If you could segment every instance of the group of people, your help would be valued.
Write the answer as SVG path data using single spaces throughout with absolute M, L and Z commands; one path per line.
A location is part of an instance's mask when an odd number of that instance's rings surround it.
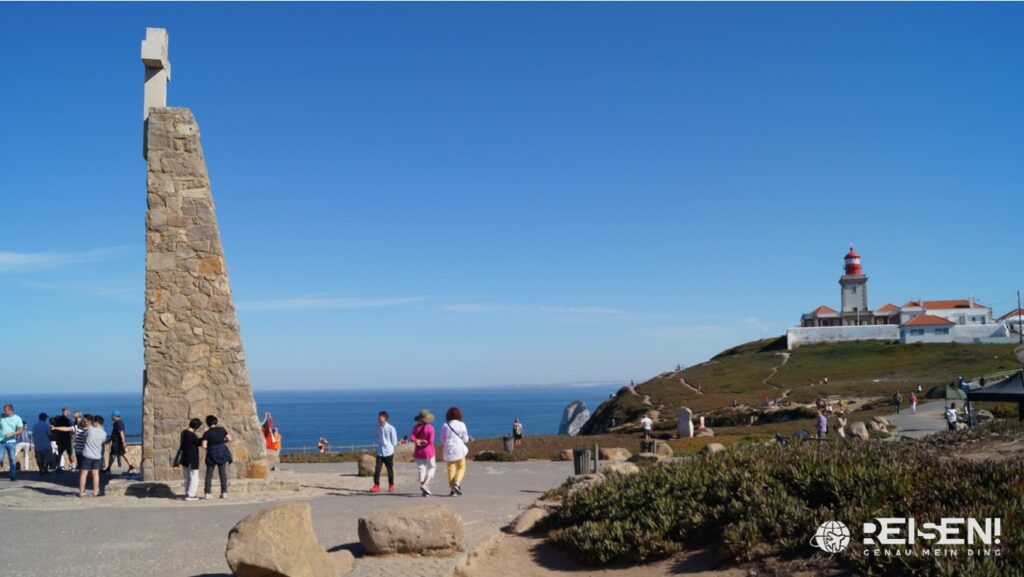
M 903 402 L 903 396 L 901 392 L 897 391 L 892 394 L 891 401 L 895 409 L 895 414 L 900 414 L 901 406 Z M 916 411 L 918 403 L 917 391 L 911 391 L 909 398 L 912 414 L 916 414 Z M 922 386 L 918 385 L 918 390 L 920 390 Z
M 128 467 L 127 474 L 136 469 L 127 456 L 125 427 L 119 411 L 113 411 L 111 418 L 111 434 L 107 434 L 103 416 L 83 413 L 63 407 L 58 415 L 51 417 L 44 412 L 38 415 L 38 420 L 31 427 L 15 412 L 12 404 L 5 404 L 0 419 L 0 444 L 3 450 L 0 454 L 0 465 L 6 457 L 10 481 L 17 481 L 18 456 L 24 454 L 21 469 L 27 471 L 30 465 L 29 458 L 32 454 L 41 476 L 67 471 L 79 473 L 79 496 L 84 496 L 87 478 L 92 477 L 93 495 L 99 495 L 99 476 L 101 472 L 110 473 L 115 460 L 120 468 L 123 461 Z M 104 469 L 103 464 L 104 448 L 109 444 L 109 459 Z
M 472 439 L 464 422 L 461 410 L 456 406 L 446 410 L 445 421 L 441 426 L 440 439 L 442 458 L 447 464 L 447 476 L 450 496 L 463 495 L 462 483 L 466 472 L 466 461 L 469 451 L 468 444 Z M 423 498 L 432 495 L 430 488 L 436 469 L 436 460 L 434 416 L 429 410 L 423 409 L 414 418 L 415 423 L 408 437 L 410 443 L 414 444 L 413 457 L 417 466 L 419 486 Z M 381 493 L 381 471 L 386 467 L 388 483 L 388 492 L 395 493 L 394 456 L 399 441 L 396 429 L 389 421 L 390 416 L 387 411 L 379 411 L 376 431 L 377 445 L 373 482 L 370 492 Z

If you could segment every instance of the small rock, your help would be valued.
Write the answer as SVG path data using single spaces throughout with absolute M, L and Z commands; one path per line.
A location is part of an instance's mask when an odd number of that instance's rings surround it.
M 495 461 L 497 457 L 495 451 L 485 450 L 477 453 L 474 458 L 475 461 Z
M 878 422 L 873 420 L 868 423 L 868 427 L 873 431 L 881 431 L 885 430 L 884 427 Z
M 539 523 L 550 515 L 550 510 L 540 507 L 531 507 L 518 516 L 511 526 L 511 532 L 518 535 L 527 533 L 533 530 Z
M 573 458 L 573 449 L 565 449 L 560 452 L 558 460 L 563 461 L 571 461 Z
M 658 462 L 663 459 L 659 454 L 653 453 L 640 453 L 629 457 L 631 458 L 627 462 L 637 464 L 644 463 L 653 463 Z
M 462 548 L 464 540 L 463 522 L 453 509 L 445 505 L 426 505 L 401 508 L 376 510 L 358 520 L 358 533 L 360 542 L 369 554 L 374 555 L 397 553 L 452 553 Z
M 713 454 L 718 453 L 725 450 L 725 446 L 719 443 L 711 443 L 702 448 L 702 453 L 707 454 Z
M 671 446 L 666 443 L 662 442 L 656 442 L 656 448 L 655 452 L 658 457 L 666 458 L 671 458 L 674 456 L 674 452 Z
M 884 427 L 888 427 L 893 426 L 887 417 L 881 416 L 873 416 L 872 421 L 876 422 Z
M 328 556 L 336 571 L 336 575 L 346 574 L 351 572 L 354 568 L 355 559 L 353 553 L 346 549 L 339 549 L 339 550 L 328 552 Z
M 616 461 L 627 461 L 632 455 L 629 451 L 623 448 L 611 448 L 601 447 L 599 450 L 599 456 L 601 460 Z
M 636 464 L 628 462 L 611 462 L 613 463 L 601 464 L 601 472 L 606 474 L 611 473 L 617 473 L 626 476 L 641 472 L 639 468 Z
M 703 428 L 694 436 L 699 437 L 714 437 L 714 431 L 709 428 Z
M 334 577 L 336 572 L 326 552 L 319 544 L 312 526 L 310 505 L 304 503 L 283 503 L 247 516 L 230 531 L 225 556 L 229 566 L 236 577 L 265 577 L 269 575 L 284 577 Z
M 596 473 L 583 476 L 577 482 L 570 485 L 567 491 L 567 496 L 570 497 L 577 492 L 592 489 L 604 483 L 605 479 L 605 475 L 601 473 Z

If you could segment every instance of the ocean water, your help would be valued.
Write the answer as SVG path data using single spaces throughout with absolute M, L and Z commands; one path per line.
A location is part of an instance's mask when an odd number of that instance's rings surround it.
M 525 435 L 556 434 L 565 405 L 575 400 L 582 400 L 591 411 L 622 386 L 617 384 L 596 385 L 524 386 L 422 390 L 416 389 L 333 390 L 315 391 L 255 391 L 260 419 L 265 411 L 271 412 L 282 435 L 284 451 L 314 451 L 320 435 L 328 438 L 334 450 L 375 443 L 376 414 L 381 410 L 388 411 L 400 437 L 408 435 L 414 423 L 413 418 L 423 407 L 431 410 L 437 418 L 435 425 L 443 421 L 446 410 L 451 406 L 459 406 L 471 435 L 477 439 L 509 435 L 515 417 L 523 421 Z M 114 409 L 121 411 L 129 435 L 139 435 L 141 431 L 141 393 L 6 395 L 0 402 L 14 404 L 16 412 L 28 423 L 34 423 L 42 411 L 54 416 L 64 406 L 87 413 L 98 413 L 105 417 L 109 431 L 109 416 Z

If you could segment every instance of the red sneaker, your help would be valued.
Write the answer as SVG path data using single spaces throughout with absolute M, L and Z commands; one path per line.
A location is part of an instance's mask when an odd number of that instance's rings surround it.
M 375 493 L 379 493 L 381 490 L 380 486 L 375 484 L 370 490 L 370 492 Z
M 388 491 L 390 493 L 394 493 L 395 491 L 395 485 L 390 483 Z

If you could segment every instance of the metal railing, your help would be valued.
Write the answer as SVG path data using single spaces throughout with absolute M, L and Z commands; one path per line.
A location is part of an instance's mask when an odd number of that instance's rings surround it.
M 333 454 L 363 452 L 376 453 L 378 445 L 374 444 L 366 444 L 330 445 L 324 454 Z M 319 448 L 317 445 L 309 446 L 281 446 L 280 454 L 314 454 L 319 453 Z

